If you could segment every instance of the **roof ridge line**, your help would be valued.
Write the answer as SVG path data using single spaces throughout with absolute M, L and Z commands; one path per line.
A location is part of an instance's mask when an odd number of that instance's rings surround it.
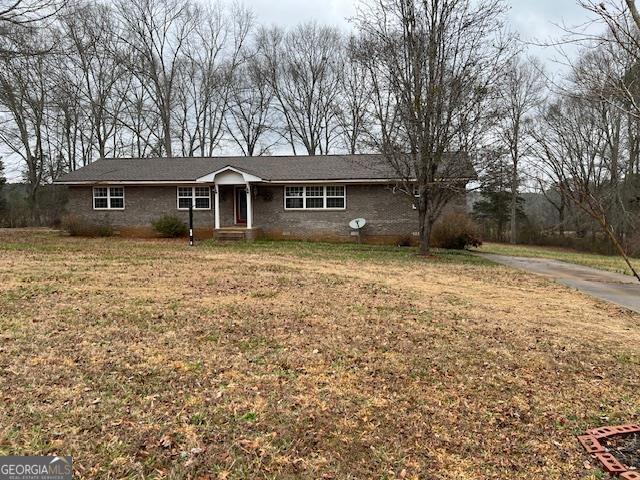
M 229 159 L 235 159 L 239 160 L 250 159 L 290 158 L 302 159 L 306 158 L 323 157 L 355 157 L 368 157 L 381 156 L 384 154 L 376 153 L 364 153 L 360 154 L 325 154 L 303 155 L 280 155 L 258 156 L 183 156 L 161 157 L 134 157 L 130 156 L 126 157 L 103 157 L 96 160 L 92 163 L 102 160 L 181 160 L 214 159 L 218 160 Z

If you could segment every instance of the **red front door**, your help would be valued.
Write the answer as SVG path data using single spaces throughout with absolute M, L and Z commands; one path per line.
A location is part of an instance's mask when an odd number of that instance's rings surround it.
M 246 191 L 245 187 L 235 187 L 235 218 L 237 224 L 246 224 L 247 218 L 247 204 Z

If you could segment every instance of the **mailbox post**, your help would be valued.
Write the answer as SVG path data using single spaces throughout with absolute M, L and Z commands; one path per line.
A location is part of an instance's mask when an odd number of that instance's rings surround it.
M 193 203 L 192 203 L 189 208 L 189 244 L 190 246 L 194 246 L 194 242 L 193 223 Z

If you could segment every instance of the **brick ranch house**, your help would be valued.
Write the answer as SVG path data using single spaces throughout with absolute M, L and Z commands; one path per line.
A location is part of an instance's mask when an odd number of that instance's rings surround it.
M 356 218 L 365 218 L 368 224 L 362 231 L 362 240 L 372 243 L 416 242 L 417 238 L 418 217 L 411 197 L 398 190 L 399 177 L 381 155 L 335 155 L 330 156 L 213 157 L 193 158 L 142 158 L 102 159 L 61 177 L 54 183 L 69 186 L 67 212 L 95 224 L 110 224 L 118 234 L 128 236 L 153 236 L 152 222 L 167 214 L 174 215 L 187 222 L 189 205 L 194 204 L 194 229 L 197 237 L 299 239 L 335 241 L 354 241 L 349 221 Z M 465 197 L 462 193 L 448 208 L 465 210 Z M 462 191 L 473 175 L 455 181 Z

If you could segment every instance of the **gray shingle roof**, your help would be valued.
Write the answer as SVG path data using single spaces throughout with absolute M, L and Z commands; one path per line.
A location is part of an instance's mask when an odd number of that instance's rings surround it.
M 192 182 L 199 178 L 229 166 L 272 182 L 284 181 L 345 180 L 398 180 L 398 176 L 382 155 L 365 155 L 295 156 L 241 157 L 148 158 L 102 159 L 61 177 L 55 183 L 120 182 Z

